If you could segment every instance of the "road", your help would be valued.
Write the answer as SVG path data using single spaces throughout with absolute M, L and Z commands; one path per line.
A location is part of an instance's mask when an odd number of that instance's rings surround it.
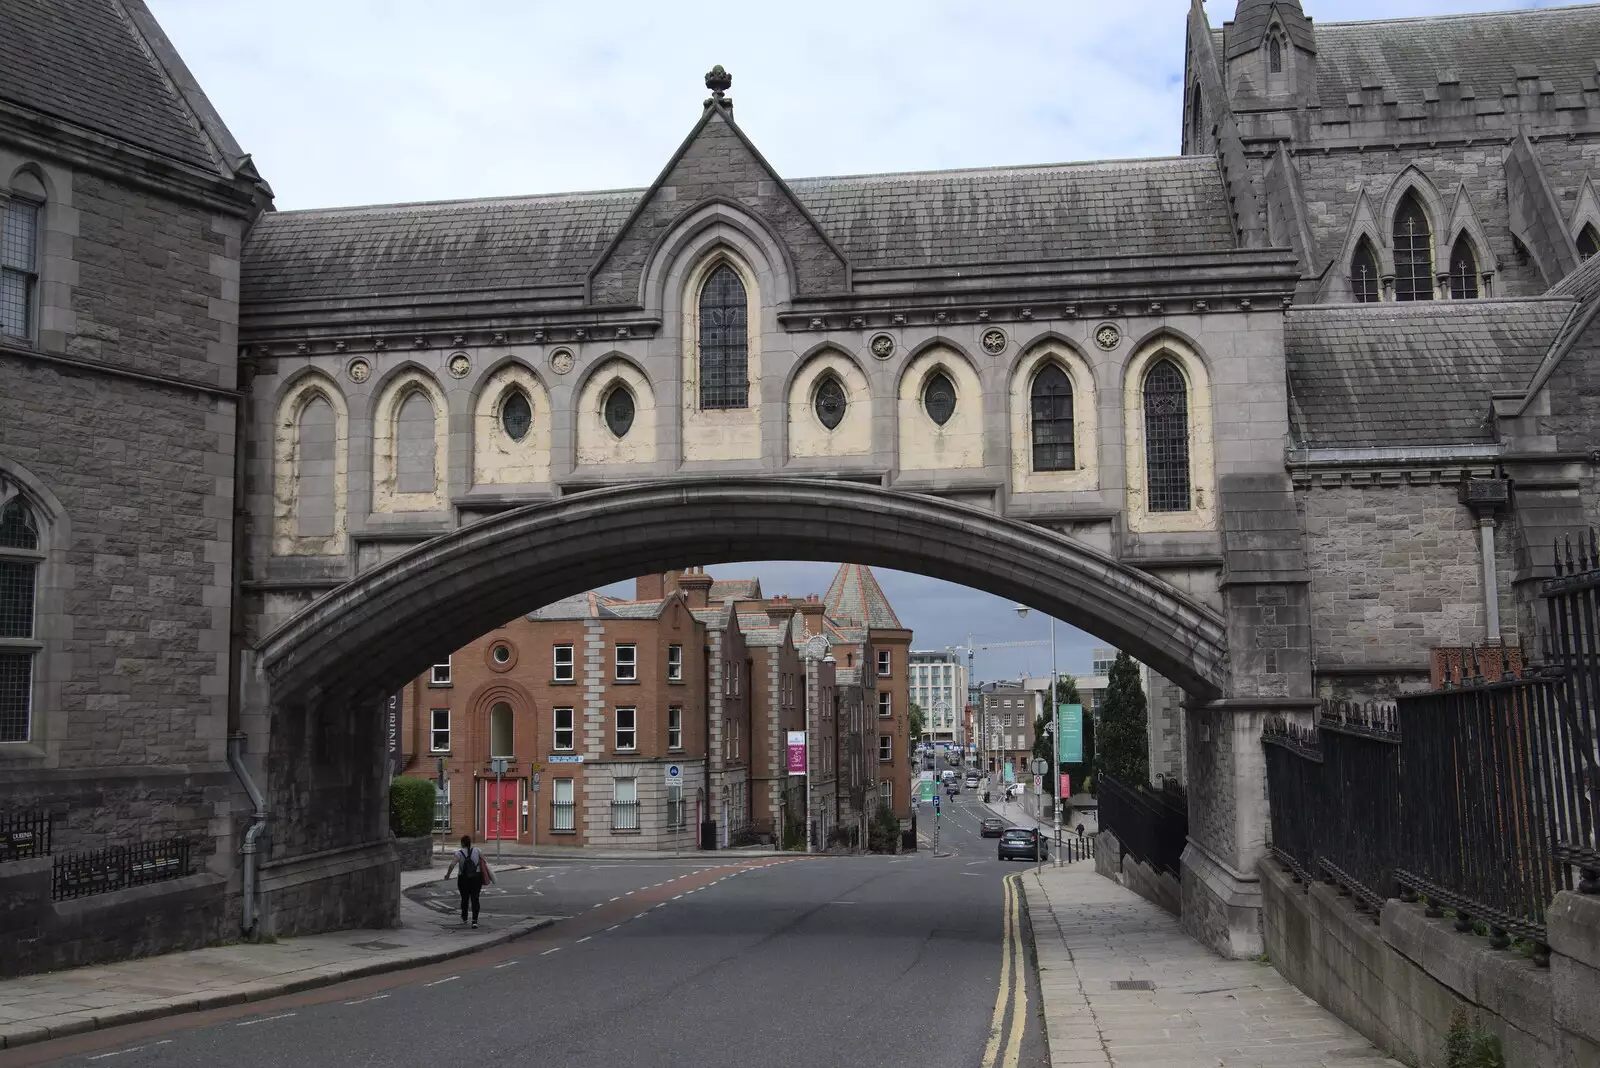
M 670 1065 L 730 1068 L 854 1064 L 875 1066 L 1041 1068 L 1049 1062 L 1038 1022 L 1039 1003 L 1024 917 L 1006 878 L 1024 866 L 997 862 L 994 841 L 978 838 L 974 794 L 944 803 L 938 858 L 927 847 L 906 857 L 755 857 L 701 854 L 683 860 L 542 862 L 500 874 L 501 893 L 485 898 L 485 926 L 504 916 L 537 913 L 567 917 L 525 939 L 454 960 L 262 1002 L 94 1032 L 0 1055 L 0 1063 L 152 1066 L 380 1065 L 397 1068 L 492 1062 L 554 1064 L 577 1068 Z M 922 806 L 920 830 L 931 832 L 931 806 Z

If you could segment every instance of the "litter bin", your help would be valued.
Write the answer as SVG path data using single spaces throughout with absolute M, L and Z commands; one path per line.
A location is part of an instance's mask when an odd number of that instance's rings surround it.
M 715 850 L 717 846 L 717 823 L 713 819 L 700 823 L 700 848 L 704 850 Z

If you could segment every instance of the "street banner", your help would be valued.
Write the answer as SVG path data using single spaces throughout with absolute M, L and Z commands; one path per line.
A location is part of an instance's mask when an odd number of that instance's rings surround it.
M 919 780 L 918 787 L 919 785 L 920 800 L 925 801 L 937 799 L 937 785 L 931 779 Z
M 788 731 L 787 736 L 788 770 L 791 775 L 806 775 L 806 731 Z
M 1061 730 L 1059 760 L 1064 763 L 1083 763 L 1083 709 L 1081 704 L 1060 704 L 1059 711 Z
M 1016 781 L 1016 771 L 1013 762 L 1009 761 L 1004 763 L 1003 778 L 1006 783 L 1011 783 Z
M 1060 776 L 1060 792 L 1059 796 L 1064 799 L 1069 799 L 1071 796 L 1071 778 L 1070 774 L 1062 773 Z

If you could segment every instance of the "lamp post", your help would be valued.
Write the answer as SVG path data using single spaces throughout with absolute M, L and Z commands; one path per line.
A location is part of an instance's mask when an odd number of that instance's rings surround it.
M 1061 721 L 1058 694 L 1057 650 L 1054 627 L 1055 619 L 1053 614 L 1050 618 L 1050 637 L 1052 670 L 1049 691 L 1052 725 L 1050 772 L 1053 778 L 1052 794 L 1055 798 L 1054 813 L 1054 823 L 1056 851 L 1055 864 L 1060 864 L 1064 799 L 1059 796 L 1060 786 Z M 1026 618 L 1030 610 L 1026 605 L 1018 604 L 1015 609 L 1020 618 Z

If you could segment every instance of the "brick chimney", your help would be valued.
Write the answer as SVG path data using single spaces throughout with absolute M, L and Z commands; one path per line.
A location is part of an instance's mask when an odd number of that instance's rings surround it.
M 689 568 L 679 573 L 676 586 L 684 592 L 688 606 L 692 609 L 703 609 L 708 607 L 709 592 L 713 583 L 713 578 L 705 572 L 703 568 Z
M 779 595 L 767 600 L 765 607 L 766 613 L 776 626 L 787 627 L 799 607 L 785 595 Z
M 814 635 L 821 634 L 823 630 L 822 620 L 824 613 L 824 603 L 813 593 L 795 606 L 802 617 L 804 630 L 807 635 Z
M 660 601 L 680 588 L 679 581 L 682 572 L 675 570 L 670 570 L 664 573 L 641 576 L 636 579 L 635 599 L 641 601 Z

